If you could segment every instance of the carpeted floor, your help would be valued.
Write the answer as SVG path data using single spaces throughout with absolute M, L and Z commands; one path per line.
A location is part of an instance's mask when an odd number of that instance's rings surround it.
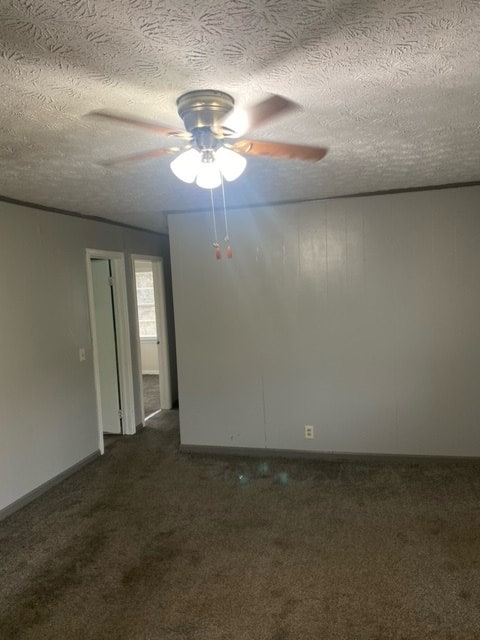
M 148 416 L 160 409 L 159 375 L 144 374 L 142 375 L 143 387 L 143 395 L 145 416 Z
M 0 639 L 5 640 L 294 640 L 479 639 L 480 633 L 480 462 L 438 462 L 270 460 L 270 477 L 256 477 L 259 461 L 232 457 L 198 457 L 178 453 L 177 412 L 163 412 L 154 427 L 148 427 L 136 436 L 119 439 L 96 461 L 0 524 Z M 288 473 L 288 486 L 274 484 L 274 477 L 281 471 Z M 241 473 L 252 478 L 244 487 L 237 482 Z

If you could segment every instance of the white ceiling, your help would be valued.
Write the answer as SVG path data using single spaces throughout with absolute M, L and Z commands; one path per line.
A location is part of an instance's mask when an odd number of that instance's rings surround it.
M 296 101 L 304 108 L 258 131 L 253 137 L 330 147 L 328 158 L 317 164 L 268 159 L 250 159 L 245 175 L 227 188 L 227 204 L 263 203 L 480 180 L 480 2 L 476 0 L 90 0 L 1 0 L 0 5 L 0 195 L 161 231 L 166 231 L 165 211 L 201 208 L 209 205 L 209 192 L 180 182 L 169 172 L 170 157 L 112 170 L 99 166 L 97 161 L 170 144 L 168 140 L 138 129 L 82 116 L 93 109 L 108 108 L 181 126 L 174 103 L 179 94 L 192 89 L 211 88 L 227 91 L 242 105 L 256 102 L 275 92 Z

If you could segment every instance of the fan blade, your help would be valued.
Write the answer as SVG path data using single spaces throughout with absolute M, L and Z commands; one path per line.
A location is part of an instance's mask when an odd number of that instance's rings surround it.
M 232 146 L 233 150 L 243 154 L 254 156 L 267 156 L 285 159 L 292 159 L 316 162 L 320 160 L 326 155 L 328 150 L 325 148 L 264 141 L 243 140 L 243 139 L 238 141 Z
M 108 167 L 123 166 L 140 162 L 153 158 L 162 157 L 171 153 L 174 153 L 180 150 L 179 148 L 168 148 L 164 149 L 155 149 L 148 151 L 130 155 L 110 160 L 100 162 L 102 166 Z
M 230 112 L 222 119 L 212 127 L 213 132 L 220 138 L 238 137 L 259 128 L 263 124 L 270 121 L 283 114 L 300 108 L 299 105 L 279 95 L 272 95 L 263 101 L 243 110 L 234 110 Z
M 138 127 L 146 129 L 165 136 L 188 137 L 189 140 L 191 136 L 186 131 L 177 130 L 162 124 L 115 113 L 107 110 L 98 110 L 87 113 L 88 116 L 99 116 L 111 120 Z
M 285 98 L 279 95 L 271 95 L 270 97 L 263 101 L 254 105 L 246 110 L 248 121 L 248 127 L 247 132 L 253 131 L 265 123 L 286 113 L 301 108 L 296 103 Z

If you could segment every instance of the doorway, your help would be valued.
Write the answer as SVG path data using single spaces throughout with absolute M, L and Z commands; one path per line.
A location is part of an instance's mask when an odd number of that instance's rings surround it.
M 171 409 L 172 405 L 171 393 L 169 352 L 164 284 L 163 261 L 160 257 L 142 256 L 132 256 L 136 296 L 138 361 L 141 383 L 141 393 L 143 408 L 143 420 L 144 424 L 159 414 L 161 410 Z
M 87 265 L 87 276 L 95 383 L 100 452 L 104 453 L 105 435 L 125 435 L 135 433 L 135 423 L 133 394 L 132 371 L 124 257 L 121 253 L 87 249 L 86 255 Z

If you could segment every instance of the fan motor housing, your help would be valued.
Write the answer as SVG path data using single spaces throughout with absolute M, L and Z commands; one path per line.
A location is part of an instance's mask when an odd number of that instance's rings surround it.
M 191 133 L 196 129 L 214 127 L 225 118 L 228 113 L 234 108 L 234 98 L 228 94 L 221 91 L 213 90 L 196 90 L 181 95 L 177 100 L 177 104 L 178 112 L 184 123 L 186 130 Z

